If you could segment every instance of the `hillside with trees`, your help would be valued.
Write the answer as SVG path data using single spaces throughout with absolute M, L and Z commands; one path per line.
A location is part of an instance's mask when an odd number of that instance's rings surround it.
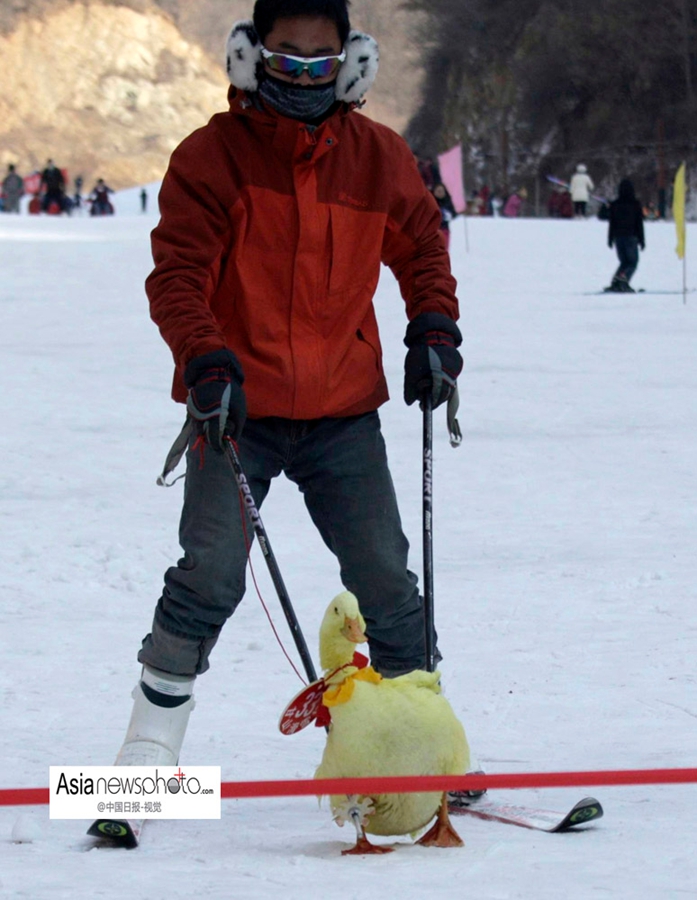
M 254 0 L 0 0 L 0 79 L 4 87 L 0 99 L 0 167 L 15 163 L 23 174 L 42 167 L 50 156 L 73 177 L 81 173 L 87 182 L 101 175 L 114 189 L 161 178 L 172 150 L 185 136 L 227 106 L 227 80 L 224 68 L 224 43 L 233 22 L 251 16 Z M 381 64 L 376 84 L 368 96 L 364 113 L 401 132 L 417 105 L 421 71 L 416 50 L 410 43 L 410 25 L 419 15 L 401 8 L 401 0 L 357 0 L 350 6 L 354 27 L 372 32 L 381 45 Z
M 486 182 L 504 189 L 535 183 L 549 173 L 567 177 L 579 161 L 587 164 L 598 184 L 611 191 L 619 177 L 632 173 L 646 194 L 656 196 L 680 160 L 694 153 L 697 0 L 608 0 L 591 4 L 577 0 L 406 0 L 405 6 L 427 17 L 423 32 L 425 77 L 422 101 L 407 130 L 408 138 L 425 154 L 434 154 L 461 139 L 466 149 L 469 181 L 474 184 Z

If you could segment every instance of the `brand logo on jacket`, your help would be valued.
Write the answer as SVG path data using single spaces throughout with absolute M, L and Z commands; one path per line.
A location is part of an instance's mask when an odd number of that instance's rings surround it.
M 344 191 L 340 191 L 338 197 L 339 200 L 350 205 L 360 208 L 367 208 L 369 204 L 367 201 L 357 199 L 349 195 Z

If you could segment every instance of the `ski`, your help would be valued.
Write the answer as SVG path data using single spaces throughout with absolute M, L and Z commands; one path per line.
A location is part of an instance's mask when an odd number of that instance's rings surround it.
M 584 296 L 631 296 L 632 294 L 651 295 L 663 295 L 667 296 L 684 294 L 682 290 L 655 290 L 642 288 L 634 289 L 631 291 L 615 291 L 608 288 L 598 291 L 584 292 Z M 687 289 L 686 293 L 694 293 L 697 289 Z
M 577 803 L 565 814 L 550 810 L 518 805 L 498 803 L 487 799 L 451 797 L 448 806 L 450 815 L 470 815 L 483 819 L 551 833 L 561 832 L 589 823 L 602 817 L 604 813 L 602 806 L 595 798 L 587 797 Z M 88 829 L 87 834 L 95 838 L 100 846 L 129 849 L 135 849 L 139 844 L 145 820 L 97 819 Z
M 91 836 L 97 838 L 99 845 L 132 849 L 136 848 L 139 844 L 143 827 L 146 820 L 102 819 L 96 819 L 86 833 Z
M 468 815 L 531 829 L 549 832 L 562 832 L 580 825 L 584 825 L 602 817 L 604 813 L 600 802 L 591 796 L 578 801 L 566 814 L 554 811 L 532 807 L 499 803 L 485 799 L 468 803 L 460 798 L 451 798 L 448 805 L 448 810 L 451 815 Z
M 665 296 L 681 295 L 684 293 L 694 293 L 696 289 L 687 289 L 686 291 L 678 290 L 667 290 L 638 288 L 635 293 L 654 295 L 667 295 Z

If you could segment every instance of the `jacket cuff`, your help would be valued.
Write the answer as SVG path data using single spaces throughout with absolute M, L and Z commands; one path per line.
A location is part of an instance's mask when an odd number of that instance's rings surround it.
M 454 339 L 454 344 L 457 348 L 462 342 L 462 335 L 455 321 L 442 313 L 432 312 L 425 312 L 419 314 L 409 323 L 404 340 L 405 346 L 410 347 L 420 342 L 427 332 L 438 331 L 445 332 Z

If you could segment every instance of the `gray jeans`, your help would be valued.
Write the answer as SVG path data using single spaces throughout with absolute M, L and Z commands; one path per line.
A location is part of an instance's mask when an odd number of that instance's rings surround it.
M 342 584 L 357 596 L 367 627 L 372 664 L 383 673 L 397 674 L 425 666 L 424 613 L 415 575 L 407 569 L 408 541 L 403 533 L 377 411 L 356 417 L 298 421 L 275 418 L 248 420 L 238 444 L 241 463 L 257 504 L 260 508 L 273 479 L 282 472 L 300 488 L 310 515 L 325 543 L 338 559 Z M 151 633 L 144 639 L 138 660 L 163 671 L 181 675 L 200 674 L 209 668 L 209 655 L 227 618 L 232 615 L 244 595 L 247 557 L 237 486 L 227 458 L 206 445 L 204 454 L 189 444 L 184 502 L 179 535 L 184 557 L 165 573 L 165 587 L 156 609 Z M 317 597 L 317 619 L 311 623 L 314 635 L 329 598 Z M 250 526 L 246 527 L 249 539 L 254 535 Z

